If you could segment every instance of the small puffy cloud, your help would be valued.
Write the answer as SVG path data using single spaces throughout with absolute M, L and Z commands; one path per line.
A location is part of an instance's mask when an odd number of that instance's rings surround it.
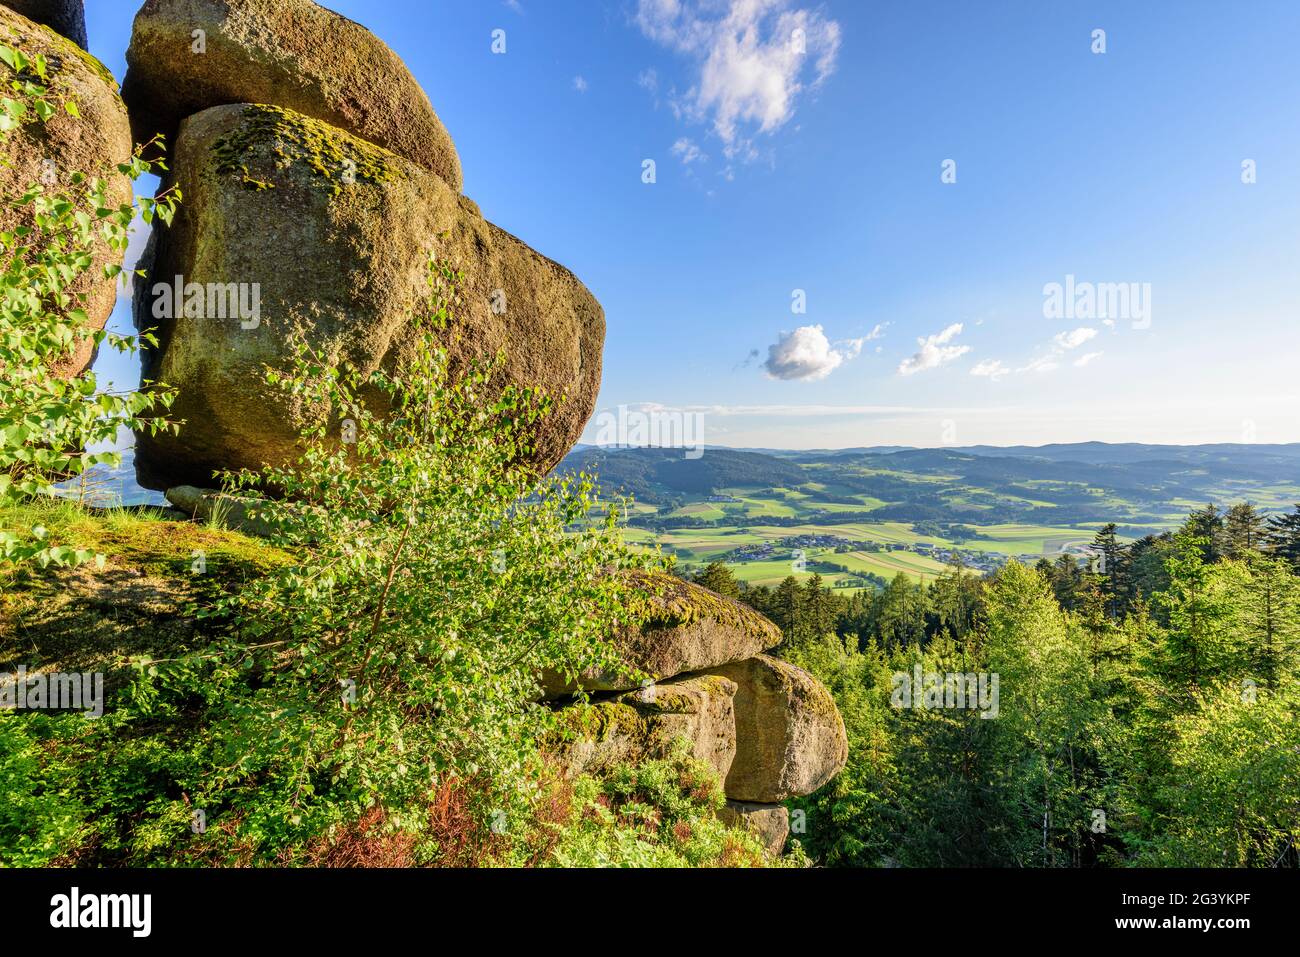
M 853 359 L 860 354 L 864 339 L 851 340 L 833 345 L 825 335 L 821 325 L 801 327 L 781 336 L 777 343 L 770 345 L 764 367 L 770 378 L 782 380 L 806 380 L 813 381 L 823 379 L 846 361 Z
M 1090 352 L 1080 356 L 1073 364 L 1076 367 L 1084 367 L 1103 355 L 1103 352 L 1099 351 L 1095 352 Z
M 588 83 L 583 76 L 579 75 L 572 80 L 573 89 L 579 93 L 586 93 L 589 87 Z
M 1000 360 L 985 360 L 978 363 L 971 369 L 970 374 L 974 376 L 986 377 L 995 382 L 1011 373 L 1011 369 Z
M 708 158 L 693 141 L 684 137 L 677 140 L 671 148 L 672 155 L 679 157 L 685 166 L 698 161 L 702 162 L 707 161 Z
M 1063 351 L 1071 350 L 1085 343 L 1097 335 L 1097 329 L 1086 327 L 1080 327 L 1071 331 L 1059 333 L 1053 340 L 1054 346 Z
M 653 68 L 647 68 L 639 73 L 637 79 L 637 85 L 641 88 L 652 94 L 658 92 L 658 76 L 657 71 Z
M 935 335 L 918 338 L 919 351 L 901 362 L 897 370 L 900 375 L 912 375 L 919 372 L 940 367 L 953 361 L 970 351 L 970 346 L 952 344 L 952 342 L 963 330 L 963 323 L 954 323 Z
M 795 115 L 798 98 L 807 90 L 816 90 L 835 70 L 841 39 L 840 25 L 817 10 L 794 7 L 794 0 L 638 0 L 635 22 L 648 38 L 693 59 L 698 71 L 689 89 L 673 107 L 680 115 L 697 122 L 711 122 L 715 133 L 723 140 L 728 157 L 751 160 L 759 155 L 752 143 L 752 135 L 769 134 L 785 125 Z

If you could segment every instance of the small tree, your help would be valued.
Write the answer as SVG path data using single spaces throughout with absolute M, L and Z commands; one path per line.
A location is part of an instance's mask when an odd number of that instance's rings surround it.
M 205 615 L 230 618 L 235 628 L 216 665 L 260 674 L 256 690 L 222 705 L 216 732 L 232 774 L 208 778 L 203 799 L 213 821 L 224 811 L 246 837 L 286 847 L 377 806 L 390 826 L 419 836 L 435 790 L 471 782 L 481 820 L 502 831 L 527 812 L 537 779 L 537 745 L 551 713 L 537 704 L 539 675 L 545 668 L 574 677 L 585 670 L 624 671 L 609 639 L 643 608 L 620 573 L 649 563 L 622 545 L 617 507 L 592 520 L 596 483 L 586 475 L 540 478 L 528 464 L 531 431 L 551 403 L 526 391 L 493 388 L 494 363 L 453 378 L 437 338 L 455 304 L 460 275 L 441 264 L 432 270 L 432 309 L 414 323 L 415 348 L 403 368 L 364 375 L 299 345 L 292 373 L 269 375 L 307 416 L 301 458 L 286 466 L 225 476 L 231 495 L 274 489 L 278 496 L 250 510 L 297 561 L 221 601 Z M 239 794 L 244 785 L 257 788 L 257 800 Z

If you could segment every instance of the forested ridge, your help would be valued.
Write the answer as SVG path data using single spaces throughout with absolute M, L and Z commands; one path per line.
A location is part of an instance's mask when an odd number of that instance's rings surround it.
M 718 562 L 697 577 L 710 588 L 739 597 L 780 624 L 786 639 L 778 653 L 815 673 L 832 691 L 849 730 L 850 764 L 825 790 L 795 805 L 806 817 L 805 847 L 814 859 L 833 866 L 1120 866 L 1297 867 L 1300 859 L 1300 536 L 1300 511 L 1265 519 L 1249 504 L 1197 510 L 1179 530 L 1124 544 L 1109 525 L 1097 533 L 1090 562 L 1067 554 L 1029 566 L 1014 562 L 986 579 L 955 566 L 928 587 L 899 576 L 883 588 L 846 597 L 833 593 L 816 577 L 800 585 L 793 576 L 776 588 L 743 586 Z M 928 706 L 898 707 L 899 676 L 917 673 L 998 676 L 997 714 L 947 706 L 941 695 Z

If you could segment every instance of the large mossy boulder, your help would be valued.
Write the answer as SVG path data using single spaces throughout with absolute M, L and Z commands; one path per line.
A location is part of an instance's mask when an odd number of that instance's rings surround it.
M 335 127 L 284 108 L 243 104 L 208 109 L 185 121 L 175 146 L 173 174 L 185 197 L 171 228 L 159 228 L 142 263 L 150 277 L 137 283 L 136 325 L 158 330 L 159 347 L 145 356 L 145 376 L 180 390 L 172 416 L 186 421 L 177 436 L 140 436 L 135 464 L 145 487 L 213 486 L 213 470 L 283 465 L 298 457 L 297 438 L 309 414 L 266 381 L 266 367 L 285 370 L 291 366 L 292 340 L 297 336 L 332 362 L 349 362 L 363 372 L 395 367 L 415 347 L 410 318 L 429 311 L 429 260 L 433 256 L 464 273 L 450 324 L 441 332 L 454 376 L 504 350 L 499 383 L 542 391 L 559 402 L 533 429 L 533 461 L 540 471 L 551 469 L 576 442 L 593 409 L 599 386 L 605 323 L 602 307 L 573 274 L 483 219 L 476 206 L 440 178 L 413 163 Z M 188 286 L 220 295 L 186 296 Z M 178 275 L 183 295 L 173 295 Z
M 637 687 L 639 674 L 657 681 L 746 659 L 778 645 L 782 638 L 779 627 L 747 605 L 665 573 L 638 572 L 632 575 L 632 583 L 646 605 L 645 625 L 622 632 L 614 639 L 628 668 L 625 672 L 589 673 L 576 682 L 549 671 L 542 677 L 545 697 L 555 698 L 581 689 L 591 691 L 614 691 Z
M 764 655 L 714 669 L 713 673 L 736 683 L 735 711 L 738 751 L 725 782 L 726 797 L 734 801 L 773 804 L 811 793 L 823 786 L 845 766 L 848 754 L 845 725 L 828 690 L 810 674 L 789 663 Z
M 75 43 L 84 50 L 88 47 L 83 0 L 0 0 L 0 6 L 7 7 L 32 21 L 49 27 L 57 33 Z
M 689 743 L 689 754 L 713 767 L 721 780 L 726 778 L 736 753 L 737 743 L 733 703 L 736 687 L 732 681 L 716 676 L 697 676 L 648 686 L 607 700 L 568 707 L 561 713 L 558 737 L 548 746 L 567 774 L 595 773 L 619 766 L 672 757 L 682 739 Z
M 457 193 L 463 186 L 460 163 L 453 143 L 422 88 L 399 57 L 366 28 L 309 0 L 147 0 L 135 18 L 124 89 L 137 142 L 144 143 L 160 132 L 171 140 L 185 118 L 214 106 L 242 103 L 264 103 L 286 107 L 352 133 L 438 175 Z
M 41 54 L 46 60 L 52 101 L 75 101 L 79 117 L 59 110 L 45 123 L 25 123 L 0 142 L 0 195 L 8 201 L 20 196 L 35 183 L 48 191 L 83 189 L 70 183 L 74 172 L 107 180 L 111 201 L 122 205 L 133 198 L 130 180 L 115 168 L 131 159 L 132 143 L 127 114 L 112 74 L 96 59 L 64 36 L 0 5 L 0 42 L 24 53 L 30 60 Z M 72 289 L 85 298 L 83 304 L 92 331 L 103 329 L 114 307 L 117 293 L 116 280 L 103 278 L 104 266 L 121 262 L 122 256 L 100 242 L 90 268 Z M 74 376 L 88 367 L 93 357 L 93 343 L 83 338 L 73 355 L 53 367 L 57 375 Z M 33 225 L 29 209 L 14 208 L 0 203 L 0 232 Z M 0 76 L 9 76 L 10 68 L 0 63 Z

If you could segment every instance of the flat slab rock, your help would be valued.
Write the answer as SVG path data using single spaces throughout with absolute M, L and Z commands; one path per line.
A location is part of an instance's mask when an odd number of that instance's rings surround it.
M 780 855 L 784 849 L 789 832 L 789 811 L 784 805 L 734 801 L 729 800 L 718 815 L 727 824 L 742 826 L 760 839 L 768 853 L 774 856 Z
M 725 780 L 725 790 L 729 800 L 773 804 L 817 791 L 844 767 L 848 754 L 847 737 L 843 721 L 828 690 L 809 673 L 787 662 L 764 655 L 713 669 L 710 673 L 727 678 L 738 686 L 734 704 L 738 752 Z
M 736 753 L 736 727 L 733 706 L 736 684 L 719 676 L 697 676 L 656 684 L 603 701 L 566 707 L 561 716 L 563 738 L 551 747 L 567 774 L 597 773 L 612 766 L 668 758 L 682 737 L 690 743 L 691 755 L 712 766 L 722 780 L 726 777 Z
M 250 497 L 229 495 L 216 490 L 195 488 L 191 486 L 178 486 L 167 490 L 164 496 L 170 505 L 198 521 L 207 522 L 215 521 L 223 527 L 246 534 L 267 537 L 275 530 L 262 520 L 253 517 L 250 513 L 256 506 L 257 500 Z
M 641 681 L 629 674 L 642 672 L 652 680 L 662 680 L 750 658 L 780 643 L 782 636 L 778 626 L 746 605 L 665 573 L 634 573 L 633 584 L 643 593 L 650 610 L 644 628 L 622 632 L 615 640 L 630 673 L 587 673 L 576 683 L 550 671 L 543 676 L 544 696 L 550 700 L 575 691 L 580 687 L 589 691 L 612 691 L 634 689 Z

